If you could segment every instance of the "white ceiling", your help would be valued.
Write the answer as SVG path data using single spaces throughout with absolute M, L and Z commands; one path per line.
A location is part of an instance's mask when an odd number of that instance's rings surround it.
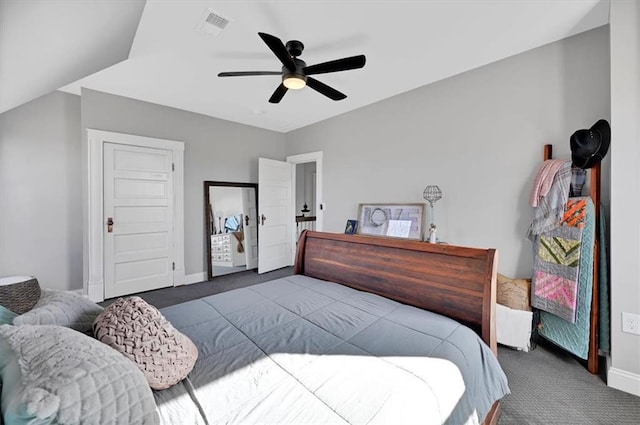
M 127 59 L 145 2 L 141 0 L 118 1 L 110 0 L 87 1 L 31 0 L 0 0 L 0 113 L 4 112 L 93 73 Z
M 41 26 L 52 28 L 50 21 L 90 20 L 101 31 L 90 31 L 78 24 L 65 34 L 72 46 L 62 49 L 48 33 L 38 37 L 39 45 L 23 42 L 34 39 L 33 35 L 4 40 L 6 31 L 2 29 L 1 62 L 5 60 L 5 47 L 14 51 L 38 49 L 43 67 L 28 62 L 46 76 L 68 61 L 75 65 L 75 78 L 79 78 L 80 63 L 92 62 L 80 75 L 86 76 L 60 89 L 79 95 L 82 87 L 164 105 L 280 132 L 287 132 L 519 53 L 608 23 L 609 2 L 604 0 L 512 0 L 372 1 L 305 0 L 291 1 L 203 1 L 147 0 L 127 59 L 92 74 L 98 57 L 111 65 L 121 51 L 120 43 L 140 15 L 139 8 L 121 6 L 137 2 L 41 0 L 21 3 L 45 8 L 44 4 L 66 4 L 62 9 L 48 7 L 49 18 L 32 24 L 31 31 L 42 31 Z M 272 34 L 284 40 L 299 39 L 306 45 L 302 57 L 308 65 L 364 53 L 368 61 L 363 69 L 319 75 L 317 79 L 348 95 L 346 100 L 335 102 L 308 88 L 298 91 L 290 90 L 279 104 L 268 104 L 268 99 L 280 82 L 279 76 L 218 78 L 218 72 L 254 70 L 280 71 L 281 64 L 257 35 L 258 31 Z M 216 37 L 200 34 L 195 30 L 208 7 L 232 20 L 224 31 Z M 29 85 L 33 86 L 33 67 L 26 75 L 13 70 L 5 76 L 0 67 L 1 112 L 15 105 L 16 94 L 5 100 L 5 89 L 18 81 L 21 88 L 29 74 Z M 1 24 L 13 23 L 20 17 L 26 25 L 25 7 L 19 8 L 16 0 L 3 0 Z M 69 53 L 94 50 L 93 59 Z M 117 23 L 106 21 L 111 15 L 119 18 Z M 12 7 L 5 7 L 4 3 L 17 3 Z M 104 8 L 111 10 L 105 18 Z

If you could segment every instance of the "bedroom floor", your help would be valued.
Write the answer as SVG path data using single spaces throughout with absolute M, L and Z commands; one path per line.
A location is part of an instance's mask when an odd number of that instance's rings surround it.
M 502 413 L 498 425 L 598 425 L 602 424 L 621 425 L 640 423 L 640 398 L 608 387 L 601 376 L 591 374 L 572 356 L 549 343 L 541 343 L 537 348 L 527 353 L 499 346 L 499 359 L 508 378 L 511 392 L 502 402 Z M 293 274 L 293 268 L 289 267 L 260 275 L 254 270 L 220 276 L 211 281 L 137 294 L 154 306 L 161 308 L 198 298 L 287 276 Z M 105 300 L 101 305 L 106 306 L 116 299 Z
M 499 360 L 508 378 L 511 392 L 502 403 L 503 409 L 499 425 L 533 424 L 548 425 L 554 424 L 561 425 L 623 425 L 640 424 L 640 398 L 606 386 L 602 376 L 590 374 L 576 358 L 550 343 L 542 341 L 537 348 L 527 353 L 499 346 Z M 605 370 L 603 365 L 600 370 Z

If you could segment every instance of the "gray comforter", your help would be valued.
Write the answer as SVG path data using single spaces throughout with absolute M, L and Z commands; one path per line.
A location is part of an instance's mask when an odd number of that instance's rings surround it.
M 470 424 L 481 423 L 493 403 L 509 392 L 506 378 L 492 352 L 473 331 L 445 317 L 340 285 L 299 275 L 295 275 L 166 308 L 161 311 L 173 325 L 192 339 L 199 349 L 199 360 L 187 379 L 167 390 L 154 392 L 163 423 L 176 424 Z

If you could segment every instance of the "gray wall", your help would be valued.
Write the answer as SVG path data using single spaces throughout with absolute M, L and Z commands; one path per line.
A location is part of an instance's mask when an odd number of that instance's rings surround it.
M 499 248 L 499 270 L 511 276 L 530 276 L 532 265 L 531 244 L 524 238 L 534 210 L 527 204 L 535 174 L 542 160 L 543 144 L 554 144 L 555 157 L 569 157 L 569 136 L 577 129 L 589 127 L 600 118 L 610 119 L 608 27 L 602 27 L 441 81 L 287 134 L 287 155 L 322 150 L 324 154 L 324 173 L 325 231 L 343 232 L 347 219 L 356 219 L 359 202 L 425 202 L 421 194 L 427 185 L 438 184 L 443 192 L 443 198 L 435 204 L 439 239 L 452 244 Z M 608 203 L 608 168 L 605 166 L 603 198 Z
M 636 2 L 617 2 L 611 2 L 611 86 L 612 128 L 611 160 L 612 164 L 611 240 L 611 310 L 612 364 L 608 376 L 609 385 L 640 396 L 640 336 L 622 332 L 621 316 L 623 312 L 640 314 L 640 269 L 637 264 L 640 253 L 640 226 L 637 221 L 640 214 L 640 176 L 638 162 L 640 155 L 640 68 L 640 4 Z
M 258 156 L 281 160 L 285 159 L 283 134 L 218 119 L 168 107 L 90 90 L 83 89 L 81 102 L 82 114 L 81 123 L 83 142 L 87 140 L 86 129 L 96 129 L 185 142 L 184 168 L 185 260 L 185 274 L 203 273 L 206 269 L 206 245 L 204 213 L 204 197 L 203 180 L 258 183 Z
M 36 276 L 42 287 L 57 289 L 81 289 L 82 284 L 81 166 L 80 101 L 78 96 L 58 92 L 54 92 L 11 110 L 0 115 L 0 276 L 23 274 Z

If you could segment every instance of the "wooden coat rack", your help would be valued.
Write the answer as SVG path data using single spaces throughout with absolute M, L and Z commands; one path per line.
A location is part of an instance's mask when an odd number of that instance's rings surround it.
M 589 343 L 589 350 L 587 362 L 587 368 L 590 373 L 595 374 L 599 372 L 599 303 L 599 289 L 600 251 L 600 237 L 598 229 L 600 217 L 600 201 L 601 179 L 601 164 L 599 163 L 590 168 L 590 196 L 594 204 L 596 228 L 594 242 L 593 282 L 590 320 Z M 545 145 L 543 154 L 544 160 L 552 159 L 552 144 Z

